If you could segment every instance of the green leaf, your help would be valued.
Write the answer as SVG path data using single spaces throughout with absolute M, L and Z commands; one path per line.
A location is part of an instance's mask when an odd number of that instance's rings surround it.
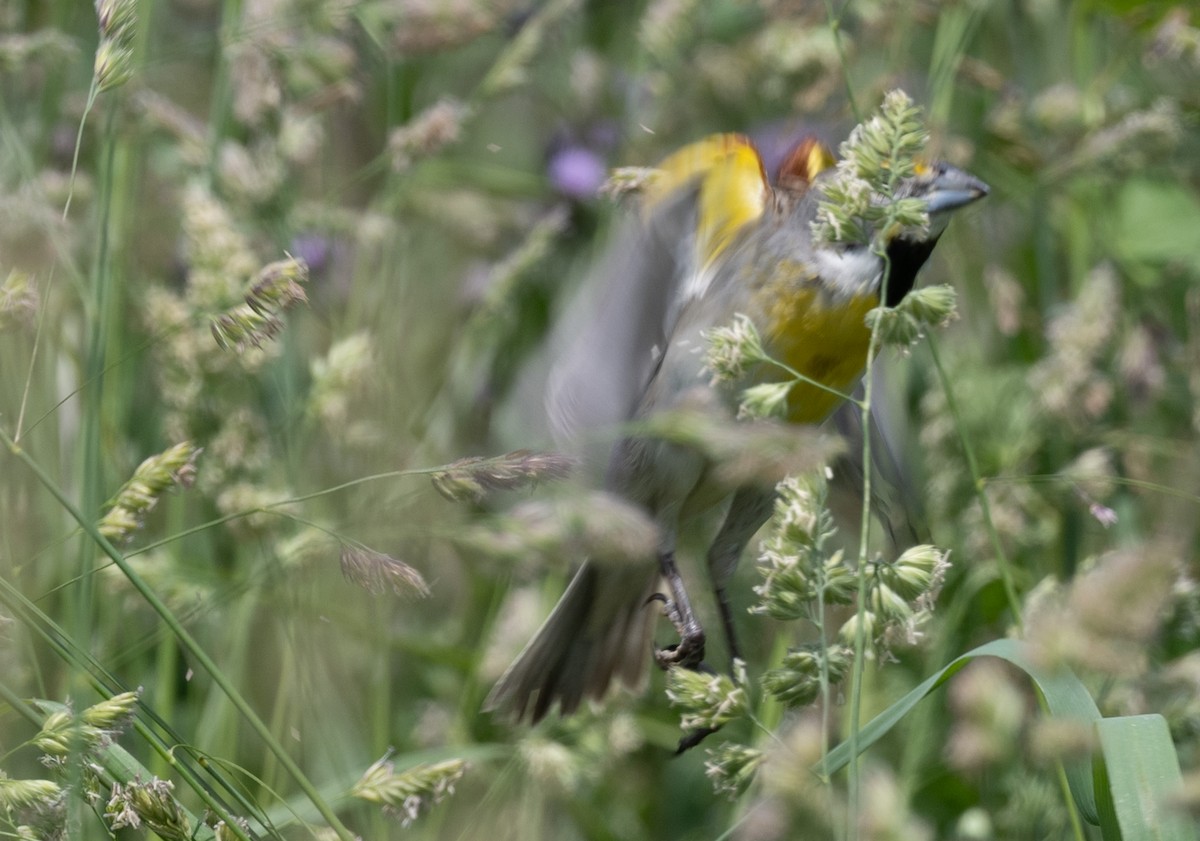
M 1101 715 L 1087 690 L 1074 674 L 1065 668 L 1055 672 L 1048 672 L 1029 657 L 1023 644 L 1015 640 L 1003 639 L 990 642 L 960 656 L 897 701 L 860 729 L 858 741 L 858 754 L 863 752 L 882 737 L 925 697 L 963 667 L 979 657 L 990 656 L 1006 660 L 1024 671 L 1034 682 L 1047 710 L 1054 716 L 1090 724 L 1101 720 Z M 1084 819 L 1094 824 L 1099 822 L 1090 762 L 1085 759 L 1062 763 L 1077 808 Z M 813 770 L 826 778 L 849 764 L 852 759 L 849 743 L 843 742 L 831 751 Z
M 1095 762 L 1095 789 L 1097 794 L 1102 834 L 1105 841 L 1123 841 L 1127 839 L 1159 839 L 1163 841 L 1196 841 L 1196 832 L 1181 812 L 1171 810 L 1166 801 L 1182 784 L 1178 759 L 1165 719 L 1158 714 L 1102 719 L 1095 724 L 1101 751 Z

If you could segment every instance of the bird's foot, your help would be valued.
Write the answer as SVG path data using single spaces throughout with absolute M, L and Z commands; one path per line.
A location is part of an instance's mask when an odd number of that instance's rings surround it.
M 680 636 L 680 642 L 663 648 L 654 648 L 655 662 L 664 670 L 677 667 L 713 674 L 713 669 L 703 661 L 705 646 L 705 633 L 694 616 L 682 581 L 671 554 L 667 553 L 660 558 L 663 574 L 670 588 L 672 598 L 660 593 L 653 594 L 649 600 L 661 603 L 664 616 L 670 621 Z M 676 756 L 697 745 L 717 730 L 713 728 L 698 728 L 687 733 L 681 738 L 677 748 Z
M 690 613 L 685 615 L 679 608 L 679 603 L 657 592 L 655 601 L 662 601 L 662 614 L 669 620 L 679 634 L 679 642 L 666 647 L 654 649 L 654 660 L 664 672 L 673 666 L 680 666 L 698 671 L 710 671 L 704 660 L 704 630 Z
M 673 554 L 668 552 L 659 557 L 664 578 L 670 589 L 671 597 L 658 593 L 654 594 L 650 599 L 662 602 L 664 614 L 680 636 L 680 643 L 654 650 L 655 661 L 664 670 L 677 666 L 692 669 L 708 668 L 703 664 L 706 637 L 704 631 L 695 617 L 681 577 L 675 564 Z
M 705 633 L 695 622 L 687 623 L 679 622 L 671 615 L 672 603 L 667 601 L 664 607 L 664 612 L 675 626 L 680 635 L 680 642 L 661 648 L 656 648 L 654 654 L 656 663 L 665 671 L 675 666 L 701 671 L 711 671 L 703 661 L 705 649 Z

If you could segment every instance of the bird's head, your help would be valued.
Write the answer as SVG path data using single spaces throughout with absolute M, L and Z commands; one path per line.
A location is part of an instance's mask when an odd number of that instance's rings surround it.
M 928 259 L 954 212 L 986 196 L 990 189 L 984 182 L 963 170 L 942 160 L 929 165 L 919 164 L 914 175 L 902 182 L 896 192 L 896 198 L 915 198 L 923 200 L 929 217 L 929 226 L 918 235 L 902 234 L 891 240 L 886 247 L 890 268 L 885 300 L 886 306 L 896 306 L 915 285 L 917 274 Z
M 896 198 L 916 198 L 924 200 L 930 219 L 928 234 L 921 239 L 937 238 L 945 229 L 952 212 L 986 196 L 989 192 L 989 187 L 976 177 L 944 161 L 938 161 L 931 164 L 918 164 L 914 175 L 902 182 L 896 192 Z

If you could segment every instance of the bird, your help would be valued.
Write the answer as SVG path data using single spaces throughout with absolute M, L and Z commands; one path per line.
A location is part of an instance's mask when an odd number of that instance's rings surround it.
M 545 401 L 551 429 L 559 440 L 578 440 L 603 427 L 629 430 L 672 411 L 691 408 L 735 419 L 741 387 L 769 376 L 761 367 L 740 383 L 715 383 L 701 357 L 709 332 L 743 315 L 756 327 L 767 353 L 826 388 L 802 380 L 790 388 L 783 414 L 787 423 L 810 426 L 825 422 L 860 379 L 868 362 L 870 336 L 866 314 L 881 304 L 894 307 L 910 292 L 953 212 L 988 194 L 987 184 L 945 161 L 920 166 L 899 184 L 895 194 L 923 201 L 930 223 L 922 232 L 885 231 L 882 255 L 865 243 L 817 243 L 811 230 L 825 186 L 836 170 L 833 153 L 812 136 L 798 141 L 770 180 L 755 144 L 744 135 L 725 132 L 691 143 L 664 159 L 642 197 L 641 212 L 626 223 L 599 272 L 549 376 Z M 726 588 L 743 550 L 774 509 L 775 488 L 754 482 L 732 489 L 713 482 L 708 456 L 680 442 L 630 431 L 613 442 L 605 458 L 604 488 L 651 516 L 659 531 L 658 557 L 620 564 L 585 559 L 546 621 L 495 684 L 483 707 L 534 724 L 556 707 L 566 716 L 586 699 L 601 700 L 616 680 L 636 690 L 643 683 L 651 650 L 660 667 L 704 668 L 705 633 L 696 619 L 674 559 L 680 524 L 701 512 L 726 511 L 707 553 L 707 567 L 733 657 L 739 655 Z M 661 609 L 681 635 L 678 644 L 654 650 L 651 631 Z

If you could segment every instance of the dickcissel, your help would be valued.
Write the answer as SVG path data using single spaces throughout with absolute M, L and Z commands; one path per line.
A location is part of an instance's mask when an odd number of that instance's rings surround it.
M 674 552 L 680 521 L 730 501 L 706 562 L 732 647 L 732 622 L 724 588 L 745 546 L 772 513 L 775 489 L 753 484 L 731 490 L 711 482 L 710 460 L 691 446 L 636 433 L 638 424 L 666 412 L 699 404 L 734 418 L 743 386 L 763 379 L 764 371 L 749 372 L 744 383 L 716 384 L 702 362 L 707 333 L 744 315 L 755 325 L 767 354 L 832 391 L 801 381 L 789 390 L 784 415 L 790 423 L 812 425 L 825 421 L 865 371 L 871 334 L 865 317 L 875 306 L 897 304 L 911 290 L 953 211 L 987 194 L 987 186 L 969 174 L 944 162 L 919 167 L 898 185 L 895 195 L 923 200 L 930 224 L 919 233 L 884 232 L 883 246 L 814 242 L 812 229 L 823 187 L 835 168 L 832 154 L 814 139 L 799 142 L 771 180 L 754 145 L 745 136 L 723 133 L 690 145 L 665 159 L 643 196 L 641 213 L 618 238 L 585 314 L 551 372 L 546 404 L 553 430 L 561 439 L 608 425 L 633 430 L 610 447 L 605 478 L 605 489 L 643 508 L 659 527 L 658 557 L 639 563 L 610 564 L 586 559 L 548 619 L 494 687 L 485 707 L 537 722 L 557 703 L 564 714 L 574 711 L 584 698 L 600 699 L 615 679 L 636 688 L 644 680 L 653 624 L 662 601 L 681 636 L 680 644 L 656 652 L 660 665 L 699 666 L 705 635 L 692 614 L 675 565 Z M 670 596 L 657 595 L 665 578 Z M 886 294 L 880 299 L 887 265 Z

